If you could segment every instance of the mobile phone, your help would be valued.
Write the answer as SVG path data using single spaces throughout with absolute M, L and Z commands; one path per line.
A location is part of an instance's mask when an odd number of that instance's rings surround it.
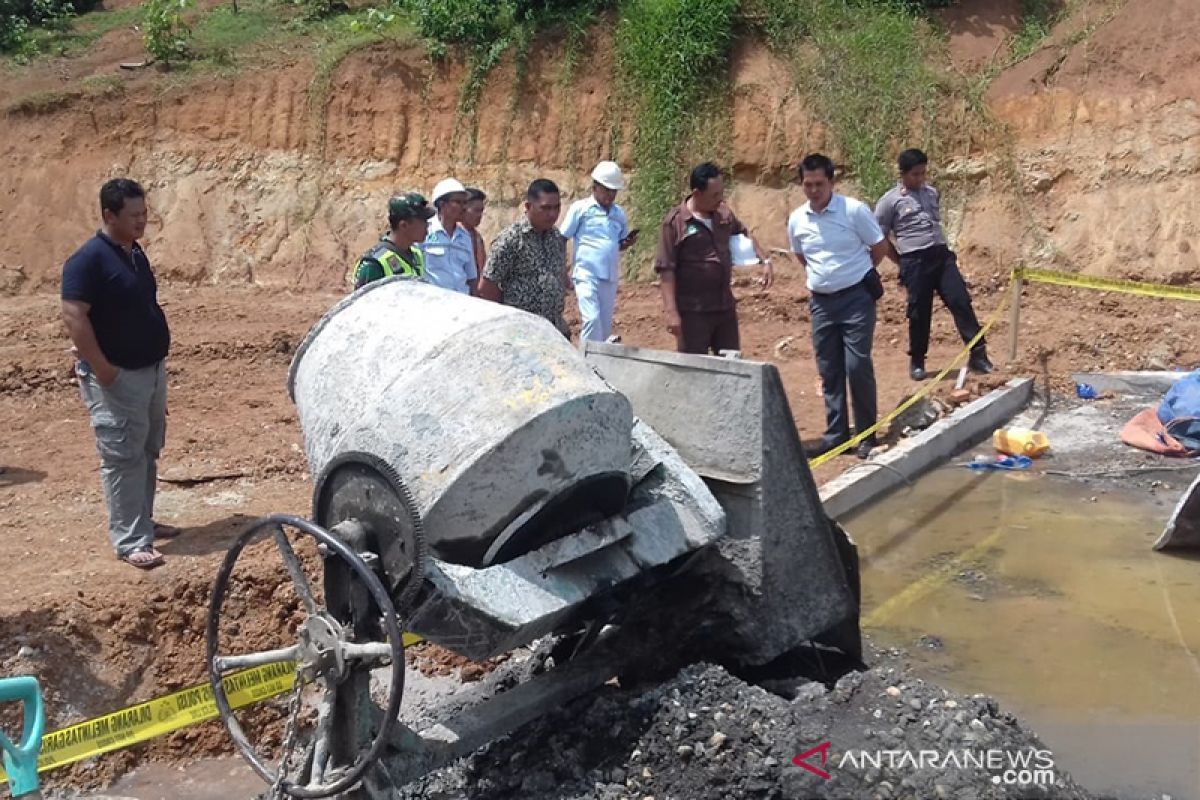
M 628 240 L 632 240 L 636 238 L 640 232 L 640 228 L 633 228 L 629 233 L 626 238 Z

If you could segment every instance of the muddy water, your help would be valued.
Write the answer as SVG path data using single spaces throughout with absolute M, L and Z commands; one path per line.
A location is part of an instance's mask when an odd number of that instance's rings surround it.
M 1029 723 L 1055 751 L 1057 762 L 1091 790 L 1122 797 L 1200 798 L 1200 557 L 1175 557 L 1153 552 L 1150 547 L 1178 498 L 1143 488 L 1105 491 L 1066 479 L 1019 473 L 979 473 L 948 466 L 844 522 L 859 545 L 863 563 L 864 627 L 883 645 L 903 646 L 929 678 L 958 691 L 990 693 Z

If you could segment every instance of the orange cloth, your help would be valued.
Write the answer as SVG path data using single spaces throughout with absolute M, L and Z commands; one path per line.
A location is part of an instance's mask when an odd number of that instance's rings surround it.
M 1128 445 L 1151 452 L 1178 457 L 1190 457 L 1198 453 L 1187 449 L 1178 441 L 1169 435 L 1159 419 L 1155 408 L 1147 408 L 1136 415 L 1125 425 L 1120 434 L 1121 441 Z

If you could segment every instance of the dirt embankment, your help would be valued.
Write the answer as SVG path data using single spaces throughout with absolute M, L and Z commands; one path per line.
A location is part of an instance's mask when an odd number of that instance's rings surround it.
M 154 75 L 119 76 L 127 84 L 122 97 L 84 99 L 52 115 L 1 118 L 0 218 L 7 233 L 0 245 L 0 293 L 52 288 L 62 260 L 94 226 L 96 184 L 122 172 L 140 177 L 152 191 L 153 220 L 147 242 L 165 277 L 191 283 L 260 284 L 300 288 L 339 287 L 348 263 L 377 236 L 385 196 L 406 186 L 426 190 L 450 172 L 487 190 L 495 199 L 484 229 L 489 236 L 516 215 L 519 192 L 534 175 L 548 175 L 574 195 L 587 189 L 586 168 L 601 158 L 615 156 L 636 174 L 629 148 L 632 130 L 615 93 L 611 34 L 600 30 L 591 36 L 572 80 L 563 81 L 559 45 L 535 48 L 523 80 L 508 62 L 491 75 L 473 115 L 459 114 L 463 64 L 432 66 L 419 47 L 381 47 L 353 54 L 334 72 L 327 96 L 314 89 L 314 63 L 307 58 L 232 77 L 214 77 L 167 89 Z M 1081 4 L 1044 48 L 997 78 L 987 98 L 993 113 L 1012 133 L 1012 147 L 949 154 L 940 175 L 949 196 L 947 220 L 968 268 L 1007 267 L 1021 259 L 1086 270 L 1186 282 L 1196 276 L 1196 198 L 1187 188 L 1200 160 L 1200 117 L 1195 100 L 1198 50 L 1186 34 L 1200 19 L 1200 7 L 1183 0 L 1097 1 Z M 770 246 L 783 247 L 785 216 L 802 198 L 780 179 L 803 153 L 828 146 L 824 133 L 789 80 L 787 67 L 759 43 L 745 41 L 732 56 L 732 134 L 725 158 L 737 178 L 731 201 Z M 972 75 L 998 59 L 1018 21 L 1017 4 L 966 1 L 944 16 L 954 67 Z M 89 74 L 111 75 L 135 44 L 127 31 L 116 31 L 85 58 L 13 77 L 0 91 L 5 105 L 32 90 L 75 86 Z
M 489 237 L 515 217 L 518 199 L 531 177 L 546 175 L 575 195 L 590 187 L 586 173 L 597 160 L 609 156 L 614 127 L 621 127 L 608 35 L 597 31 L 582 58 L 583 65 L 568 87 L 560 78 L 559 51 L 553 43 L 535 52 L 519 87 L 513 64 L 504 64 L 491 75 L 474 115 L 463 117 L 458 110 L 465 71 L 462 64 L 432 66 L 420 47 L 379 47 L 351 55 L 336 71 L 323 106 L 312 88 L 313 64 L 307 60 L 233 78 L 214 78 L 163 92 L 144 75 L 131 79 L 123 100 L 85 100 L 50 116 L 11 115 L 0 121 L 4 134 L 0 157 L 9 167 L 0 178 L 0 219 L 10 233 L 0 245 L 0 292 L 25 292 L 53 287 L 62 261 L 95 224 L 95 189 L 106 176 L 130 173 L 143 181 L 151 193 L 152 219 L 146 242 L 163 277 L 184 282 L 340 288 L 349 262 L 378 237 L 386 196 L 409 187 L 425 192 L 447 173 L 484 188 L 494 200 L 483 231 Z M 784 69 L 764 49 L 745 45 L 734 58 L 736 129 L 732 162 L 740 176 L 777 172 L 803 151 L 823 144 L 818 131 L 776 76 Z M 797 201 L 798 195 L 764 187 L 747 193 L 743 215 L 767 223 L 766 205 L 782 209 Z M 0 102 L 9 103 L 28 90 L 19 80 L 0 90 Z M 95 63 L 89 68 L 111 72 L 112 64 Z M 45 76 L 28 82 L 45 89 Z M 68 81 L 82 78 L 77 64 Z M 628 146 L 617 157 L 628 162 Z M 628 144 L 631 129 L 619 137 Z
M 1092 274 L 1187 284 L 1199 281 L 1200 199 L 1194 190 L 1200 163 L 1200 48 L 1186 32 L 1200 26 L 1200 5 L 1182 0 L 1086 3 L 1056 31 L 1048 45 L 995 80 L 987 98 L 993 112 L 1013 131 L 1013 151 L 1026 185 L 1019 214 L 971 215 L 963 231 L 964 240 L 997 252 L 1025 219 L 1029 222 L 1016 254 Z

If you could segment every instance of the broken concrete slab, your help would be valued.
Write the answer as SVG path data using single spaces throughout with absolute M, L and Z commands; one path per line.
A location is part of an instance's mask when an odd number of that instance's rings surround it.
M 827 514 L 834 519 L 839 519 L 902 484 L 913 479 L 939 463 L 985 438 L 1028 404 L 1034 387 L 1033 378 L 1012 379 L 1003 387 L 953 412 L 916 436 L 906 440 L 890 451 L 874 456 L 858 468 L 854 468 L 821 487 L 820 494 Z

